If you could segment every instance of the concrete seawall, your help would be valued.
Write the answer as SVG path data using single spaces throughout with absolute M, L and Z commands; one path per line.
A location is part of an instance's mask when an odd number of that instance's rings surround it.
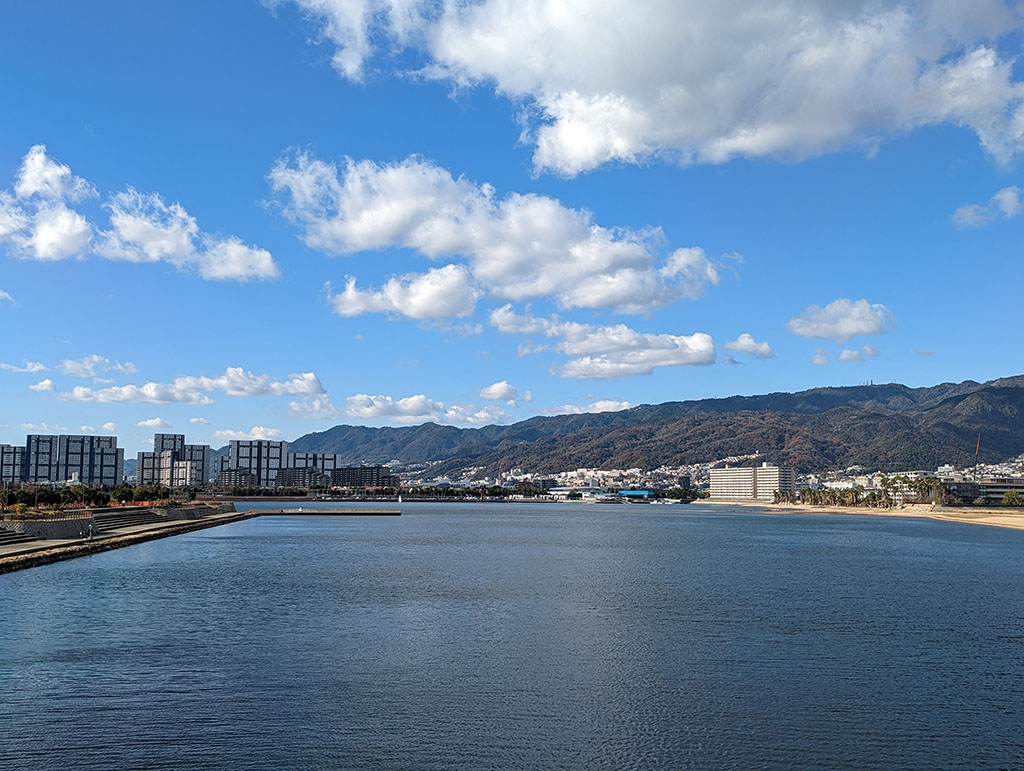
M 87 531 L 92 518 L 54 521 L 22 521 L 24 525 L 34 524 L 48 526 L 47 535 L 37 535 L 29 530 L 23 530 L 26 534 L 53 540 L 51 544 L 41 541 L 2 547 L 7 553 L 0 552 L 0 574 L 102 552 L 152 540 L 186 533 L 263 516 L 401 516 L 400 509 L 322 509 L 299 507 L 293 509 L 234 511 L 233 505 L 227 504 L 211 513 L 211 506 L 173 507 L 152 510 L 166 518 L 165 522 L 127 527 L 88 541 L 81 540 L 80 533 Z

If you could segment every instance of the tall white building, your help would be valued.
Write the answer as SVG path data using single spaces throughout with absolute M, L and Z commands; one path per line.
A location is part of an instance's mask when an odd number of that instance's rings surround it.
M 756 500 L 756 477 L 754 468 L 726 467 L 710 469 L 710 495 L 712 499 L 737 500 Z
M 729 467 L 714 469 L 710 471 L 711 485 L 711 499 L 732 500 L 755 500 L 772 502 L 776 492 L 789 492 L 795 490 L 795 470 L 791 467 L 775 466 L 764 463 L 758 468 L 737 468 Z

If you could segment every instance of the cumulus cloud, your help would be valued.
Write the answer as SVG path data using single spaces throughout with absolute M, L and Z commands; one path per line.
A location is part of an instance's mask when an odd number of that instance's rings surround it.
M 95 377 L 99 374 L 114 372 L 131 375 L 137 371 L 135 365 L 131 362 L 121 362 L 96 354 L 92 354 L 77 360 L 64 360 L 56 368 L 65 374 L 83 378 Z
M 73 175 L 69 167 L 54 160 L 46 152 L 45 145 L 35 145 L 28 151 L 21 164 L 14 186 L 14 195 L 0 191 L 0 244 L 6 243 L 18 257 L 43 261 L 56 261 L 83 254 L 87 251 L 92 234 L 92 227 L 83 215 L 67 205 L 96 195 L 95 189 L 84 180 Z
M 509 416 L 502 407 L 492 405 L 480 408 L 470 405 L 448 405 L 419 394 L 397 399 L 384 395 L 357 394 L 346 398 L 346 416 L 357 419 L 406 424 L 429 422 L 458 425 L 484 425 L 505 422 Z
M 862 362 L 868 358 L 872 358 L 877 356 L 880 351 L 872 346 L 865 344 L 859 349 L 843 349 L 837 357 L 837 361 L 842 362 Z
M 215 377 L 201 376 L 179 376 L 170 383 L 149 382 L 142 385 L 127 385 L 96 389 L 80 386 L 57 396 L 63 400 L 90 402 L 117 403 L 129 402 L 159 404 L 182 403 L 201 405 L 213 404 L 213 400 L 206 394 L 218 391 L 232 397 L 307 395 L 317 395 L 325 392 L 315 372 L 293 374 L 285 381 L 275 380 L 266 374 L 255 374 L 240 367 L 228 367 L 223 374 Z
M 43 364 L 39 362 L 28 361 L 24 361 L 21 366 L 13 365 L 5 363 L 0 363 L 0 370 L 21 373 L 35 373 L 44 371 L 48 368 Z
M 575 322 L 564 322 L 555 317 L 545 319 L 526 314 L 518 315 L 507 305 L 493 311 L 490 316 L 491 323 L 499 332 L 516 334 L 529 329 L 554 341 L 550 347 L 527 345 L 520 348 L 521 354 L 526 355 L 552 349 L 571 357 L 567 362 L 552 371 L 560 377 L 583 379 L 591 378 L 602 379 L 651 374 L 656 367 L 712 364 L 716 356 L 712 336 L 700 332 L 689 335 L 657 334 L 639 332 L 625 325 L 596 326 Z
M 802 337 L 824 339 L 832 339 L 842 343 L 854 336 L 873 335 L 889 331 L 893 321 L 892 313 L 886 306 L 879 304 L 871 304 L 865 299 L 854 301 L 840 297 L 823 307 L 813 305 L 808 307 L 798 316 L 787 322 L 787 327 L 791 333 Z
M 195 269 L 203 279 L 243 281 L 278 278 L 280 273 L 269 252 L 245 244 L 235 236 L 219 237 L 201 232 L 194 218 L 178 203 L 167 204 L 158 193 L 141 193 L 131 187 L 110 197 L 104 204 L 110 216 L 110 229 L 99 231 L 81 214 L 67 204 L 97 195 L 94 186 L 73 175 L 69 167 L 52 159 L 43 145 L 35 145 L 25 156 L 14 187 L 14 195 L 0 191 L 0 244 L 7 243 L 16 256 L 44 261 L 55 261 L 92 252 L 108 259 L 136 262 L 168 262 L 181 269 Z
M 194 217 L 188 214 L 179 203 L 166 204 L 158 193 L 143 194 L 130 187 L 125 191 L 114 196 L 105 204 L 110 213 L 111 230 L 104 232 L 96 251 L 104 257 L 135 262 L 168 262 L 179 268 L 195 268 L 204 279 L 241 281 L 277 279 L 281 272 L 268 251 L 246 245 L 236 237 L 218 238 L 201 232 Z
M 56 392 L 56 386 L 50 378 L 46 378 L 34 384 L 29 386 L 29 389 L 36 392 Z
M 189 419 L 190 424 L 197 425 L 209 425 L 209 421 L 205 418 L 199 417 L 193 417 Z
M 253 426 L 248 432 L 228 429 L 215 431 L 212 435 L 214 439 L 220 441 L 243 440 L 281 440 L 282 434 L 280 430 L 263 426 Z
M 756 342 L 754 338 L 748 333 L 742 333 L 736 340 L 730 341 L 725 343 L 725 347 L 731 351 L 747 353 L 759 359 L 766 359 L 774 357 L 774 353 L 770 345 L 766 342 Z
M 293 417 L 300 419 L 315 420 L 333 419 L 340 414 L 328 397 L 325 395 L 321 397 L 308 397 L 300 401 L 293 401 L 289 403 L 289 414 Z
M 105 422 L 101 427 L 102 430 L 108 432 L 113 432 L 118 430 L 117 424 L 112 422 Z
M 356 278 L 348 278 L 344 291 L 332 295 L 328 283 L 328 299 L 339 316 L 351 317 L 370 312 L 381 312 L 405 316 L 417 319 L 446 319 L 471 315 L 481 294 L 469 272 L 464 266 L 451 264 L 444 267 L 430 270 L 423 274 L 407 274 L 399 278 L 392 278 L 378 291 L 366 291 L 356 288 Z
M 986 205 L 966 205 L 959 208 L 952 214 L 952 220 L 957 226 L 967 228 L 977 228 L 984 227 L 999 219 L 1011 219 L 1024 214 L 1024 192 L 1019 186 L 1012 186 L 1001 189 L 993 195 Z
M 6 291 L 0 289 L 0 302 L 8 302 L 12 304 L 15 302 L 12 296 Z
M 827 354 L 822 348 L 816 348 L 812 357 L 811 362 L 814 366 L 823 366 L 829 363 L 829 359 Z
M 483 86 L 526 106 L 526 140 L 534 145 L 534 167 L 570 176 L 610 162 L 636 163 L 662 156 L 683 163 L 721 163 L 737 157 L 803 158 L 850 147 L 873 148 L 883 138 L 942 123 L 973 129 L 985 150 L 1000 163 L 1010 160 L 1024 146 L 1022 88 L 1014 73 L 1020 18 L 1015 4 L 1006 0 L 946 3 L 929 0 L 722 0 L 651 0 L 640 11 L 632 0 L 593 0 L 581 8 L 552 0 L 457 0 L 440 5 L 430 0 L 292 0 L 318 23 L 323 38 L 337 46 L 332 62 L 343 78 L 361 80 L 368 61 L 383 50 L 389 57 L 408 47 L 421 57 L 421 74 L 463 87 Z
M 492 186 L 454 177 L 445 169 L 416 157 L 392 164 L 347 160 L 343 168 L 303 155 L 276 163 L 268 178 L 273 190 L 282 197 L 284 214 L 302 230 L 302 240 L 311 248 L 336 256 L 397 247 L 411 249 L 430 259 L 467 258 L 469 269 L 454 265 L 390 280 L 380 291 L 359 291 L 351 278 L 343 292 L 331 297 L 342 316 L 381 310 L 428 318 L 470 314 L 480 289 L 501 298 L 516 300 L 553 296 L 562 307 L 605 309 L 636 313 L 701 295 L 708 285 L 718 284 L 723 263 L 695 247 L 678 249 L 660 260 L 665 235 L 657 228 L 641 231 L 597 225 L 589 211 L 568 208 L 554 198 L 531 194 L 510 194 L 501 199 Z M 453 299 L 432 309 L 423 299 L 436 296 L 443 287 L 453 292 Z
M 502 380 L 485 387 L 479 393 L 479 398 L 489 401 L 504 401 L 510 406 L 517 406 L 519 395 L 517 388 L 508 383 L 506 380 Z
M 584 405 L 574 405 L 566 404 L 541 410 L 541 414 L 548 415 L 577 414 L 608 412 L 619 411 L 629 409 L 633 406 L 627 401 L 605 399 L 600 400 Z
M 62 425 L 43 422 L 41 423 L 22 423 L 20 426 L 21 429 L 29 432 L 35 432 L 51 434 L 58 433 L 62 433 L 68 431 L 68 427 Z
M 155 418 L 141 420 L 135 423 L 136 427 L 147 428 L 168 428 L 172 427 L 172 424 L 160 417 L 153 417 Z

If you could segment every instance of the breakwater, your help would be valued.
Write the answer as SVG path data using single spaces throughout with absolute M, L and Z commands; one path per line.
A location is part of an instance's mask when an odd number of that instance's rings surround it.
M 194 507 L 162 510 L 163 521 L 131 526 L 129 532 L 115 530 L 90 540 L 71 540 L 63 534 L 50 536 L 51 539 L 65 539 L 49 544 L 43 539 L 9 546 L 6 554 L 0 553 L 0 574 L 103 552 L 157 539 L 164 538 L 263 516 L 401 516 L 400 509 L 331 509 L 302 507 L 286 509 L 254 509 L 240 512 L 221 506 L 217 512 L 204 514 Z M 81 521 L 75 519 L 75 532 L 81 532 Z

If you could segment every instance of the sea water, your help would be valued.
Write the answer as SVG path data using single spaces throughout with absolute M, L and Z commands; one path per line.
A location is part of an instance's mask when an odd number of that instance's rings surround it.
M 232 769 L 731 768 L 1024 768 L 1024 532 L 919 519 L 801 515 L 701 506 L 404 503 L 402 517 L 269 516 L 0 576 L 0 768 Z

